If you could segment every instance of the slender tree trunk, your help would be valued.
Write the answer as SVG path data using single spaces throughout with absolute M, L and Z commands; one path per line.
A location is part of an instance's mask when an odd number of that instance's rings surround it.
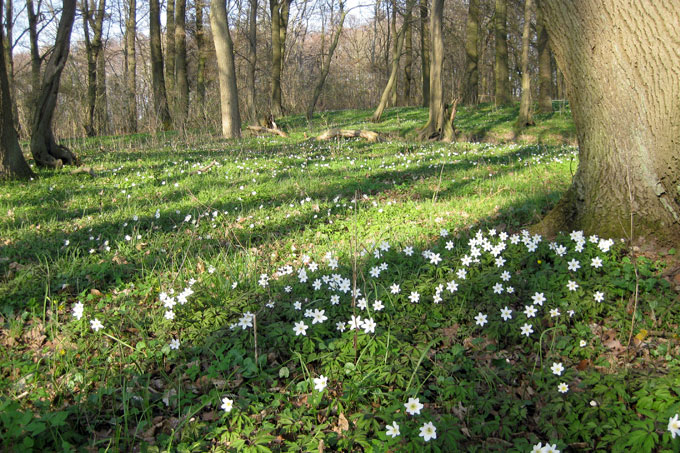
M 175 38 L 175 0 L 167 0 L 166 13 L 166 42 L 165 65 L 165 74 L 166 92 L 169 97 L 170 105 L 168 106 L 174 109 L 175 103 L 175 64 L 176 59 Z M 175 113 L 173 109 L 173 116 Z
M 97 58 L 97 81 L 96 114 L 96 129 L 98 134 L 104 134 L 108 133 L 108 126 L 109 122 L 108 115 L 108 107 L 106 85 L 106 58 L 103 44 Z
M 539 93 L 538 98 L 538 108 L 541 113 L 550 113 L 553 111 L 552 104 L 552 73 L 550 52 L 550 48 L 547 30 L 542 17 L 539 6 L 536 13 L 538 62 Z
M 463 103 L 469 105 L 475 105 L 478 103 L 479 79 L 478 57 L 479 37 L 480 32 L 479 7 L 479 0 L 470 0 L 469 3 L 466 27 L 466 42 L 465 46 L 466 56 L 466 66 L 464 78 L 463 99 Z
M 396 48 L 396 52 L 393 53 L 390 76 L 381 97 L 379 104 L 371 118 L 372 122 L 379 122 L 386 107 L 392 95 L 393 88 L 396 84 L 399 66 L 399 57 L 403 47 L 404 39 L 403 26 L 394 38 L 397 43 Z
M 65 164 L 77 164 L 77 157 L 64 146 L 56 144 L 51 125 L 54 112 L 56 107 L 60 78 L 68 57 L 70 44 L 70 38 L 76 10 L 76 0 L 64 0 L 53 51 L 46 66 L 33 120 L 31 143 L 31 152 L 37 165 L 47 167 L 58 168 Z
M 26 162 L 19 144 L 16 130 L 14 126 L 12 111 L 12 103 L 8 78 L 6 69 L 5 52 L 0 52 L 0 179 L 11 178 L 27 178 L 35 176 Z M 0 26 L 0 48 L 5 45 L 4 32 Z M 0 0 L 0 16 L 2 15 L 3 5 L 3 0 Z
M 340 1 L 340 17 L 338 27 L 333 36 L 329 50 L 327 59 L 322 52 L 321 72 L 314 89 L 313 95 L 306 113 L 307 120 L 311 118 L 314 112 L 315 106 L 322 91 L 326 79 L 330 69 L 331 62 L 339 41 L 340 35 L 342 34 L 344 23 L 347 13 L 344 9 L 343 3 Z
M 389 78 L 380 100 L 379 104 L 371 118 L 372 122 L 377 122 L 381 120 L 382 115 L 393 94 L 393 90 L 397 81 L 400 58 L 405 40 L 405 22 L 399 29 L 399 31 L 394 31 L 394 39 L 396 44 L 393 50 L 391 69 Z M 411 12 L 415 2 L 414 0 L 408 0 L 406 4 L 406 16 Z
M 579 143 L 579 164 L 571 186 L 558 204 L 536 228 L 548 235 L 560 230 L 581 229 L 587 234 L 597 234 L 603 237 L 620 238 L 677 246 L 680 241 L 680 83 L 680 28 L 677 22 L 680 15 L 680 4 L 674 0 L 660 0 L 653 2 L 640 2 L 632 0 L 541 0 L 540 5 L 557 63 L 564 76 Z
M 176 56 L 175 65 L 177 100 L 177 111 L 175 120 L 178 122 L 178 127 L 183 127 L 188 114 L 189 102 L 189 87 L 187 69 L 186 34 L 186 0 L 175 0 L 175 48 Z
M 199 106 L 203 106 L 205 102 L 205 78 L 206 56 L 206 50 L 203 12 L 204 6 L 204 0 L 195 0 L 195 7 L 196 33 L 196 43 L 198 56 L 197 65 L 197 70 L 196 89 Z
M 84 126 L 87 136 L 94 136 L 101 131 L 105 117 L 103 110 L 105 110 L 105 89 L 102 91 L 102 80 L 98 81 L 98 77 L 105 77 L 105 71 L 102 52 L 103 46 L 102 36 L 103 32 L 103 23 L 105 12 L 105 0 L 101 0 L 98 4 L 93 0 L 90 4 L 88 0 L 81 0 L 81 9 L 87 60 L 87 78 L 88 82 L 87 95 L 87 118 Z M 89 35 L 92 28 L 92 36 Z
M 286 29 L 288 20 L 290 0 L 270 0 L 271 24 L 272 58 L 272 68 L 271 111 L 272 117 L 279 117 L 283 115 L 281 79 L 285 46 Z
M 255 78 L 257 59 L 257 12 L 258 0 L 250 0 L 249 18 L 248 25 L 248 60 L 246 84 L 246 103 L 248 110 L 248 118 L 251 124 L 256 122 L 257 118 L 256 93 Z
M 153 94 L 154 106 L 157 116 L 160 120 L 162 130 L 169 130 L 172 122 L 169 111 L 167 99 L 163 69 L 163 57 L 161 45 L 160 20 L 160 11 L 159 0 L 150 0 L 150 11 L 149 20 L 151 65 Z
M 391 12 L 392 19 L 390 25 L 393 38 L 392 45 L 392 61 L 394 62 L 398 53 L 397 66 L 399 63 L 403 47 L 403 42 L 405 39 L 405 31 L 403 24 L 401 32 L 403 35 L 401 48 L 397 36 L 396 21 L 397 23 L 397 5 L 396 0 L 391 0 L 392 7 Z M 397 95 L 398 73 L 395 73 L 395 77 L 391 88 L 389 102 L 390 106 L 397 106 Z M 392 76 L 392 72 L 390 72 L 390 79 Z
M 520 107 L 517 126 L 521 129 L 525 127 L 533 124 L 531 108 L 531 77 L 529 71 L 529 58 L 530 36 L 531 20 L 532 0 L 525 0 L 524 11 L 524 20 L 522 40 L 521 71 L 522 69 L 521 90 Z
M 81 0 L 81 13 L 83 24 L 83 29 L 85 44 L 87 63 L 87 109 L 86 122 L 84 126 L 87 136 L 92 137 L 96 135 L 94 123 L 96 99 L 96 56 L 92 38 L 90 36 L 90 11 L 89 0 Z
M 507 19 L 507 0 L 496 0 L 495 5 L 495 22 L 494 26 L 495 34 L 495 65 L 494 69 L 495 75 L 495 100 L 497 105 L 508 105 L 511 101 L 511 96 L 509 83 L 508 66 L 507 27 L 506 23 Z
M 241 123 L 239 109 L 235 66 L 234 62 L 233 45 L 229 31 L 228 21 L 225 0 L 211 0 L 210 19 L 217 59 L 219 77 L 222 125 L 222 133 L 225 138 L 239 138 L 241 131 Z
M 430 90 L 430 72 L 429 74 L 430 66 L 429 56 L 430 52 L 429 38 L 428 15 L 428 0 L 420 0 L 420 26 L 421 60 L 422 84 L 423 101 L 421 106 L 425 107 L 429 106 Z
M 412 11 L 409 11 L 404 19 L 406 28 L 405 35 L 405 41 L 404 48 L 405 46 L 404 65 L 404 81 L 402 105 L 410 106 L 411 91 L 413 50 L 412 49 L 413 45 L 412 18 Z
M 125 53 L 126 57 L 125 62 L 127 95 L 127 100 L 126 104 L 127 108 L 127 131 L 133 133 L 137 131 L 137 114 L 136 91 L 136 0 L 129 0 L 128 7 L 128 14 L 126 23 L 125 40 Z
M 12 0 L 7 0 L 5 7 L 5 19 L 4 21 L 6 33 L 6 38 L 2 47 L 2 49 L 5 54 L 5 61 L 10 92 L 11 110 L 16 130 L 20 130 L 20 124 L 19 119 L 18 108 L 16 100 L 16 85 L 14 79 L 14 64 L 12 42 L 13 44 L 13 24 L 14 20 L 13 9 L 13 4 Z M 1 8 L 0 10 L 0 14 L 2 14 Z
M 451 142 L 454 138 L 454 133 L 451 121 L 446 118 L 446 112 L 443 89 L 443 83 L 442 72 L 444 55 L 443 36 L 443 12 L 444 0 L 433 0 L 430 21 L 430 32 L 432 49 L 430 75 L 430 93 L 429 116 L 428 122 L 419 133 L 420 139 L 425 139 L 437 137 L 444 141 Z
M 38 17 L 39 11 L 35 10 L 33 0 L 26 0 L 29 29 L 29 37 L 31 61 L 31 92 L 28 101 L 29 109 L 28 116 L 31 123 L 35 113 L 35 107 L 40 90 L 40 78 L 42 61 L 40 55 L 40 50 L 38 38 Z

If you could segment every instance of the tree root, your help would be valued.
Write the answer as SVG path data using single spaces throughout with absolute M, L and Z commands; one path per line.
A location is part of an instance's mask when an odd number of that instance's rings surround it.
M 554 238 L 559 232 L 569 232 L 572 228 L 577 227 L 576 223 L 577 211 L 575 204 L 575 191 L 571 186 L 557 204 L 543 219 L 536 224 L 530 227 L 529 231 L 534 234 L 539 234 L 548 238 Z

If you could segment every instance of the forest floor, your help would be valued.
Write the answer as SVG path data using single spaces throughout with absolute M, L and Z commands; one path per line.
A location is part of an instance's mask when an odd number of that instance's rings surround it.
M 542 117 L 511 144 L 515 109 L 482 108 L 459 111 L 458 132 L 494 143 L 416 143 L 408 140 L 427 116 L 425 109 L 389 109 L 382 124 L 367 123 L 371 111 L 348 111 L 319 114 L 309 123 L 302 117 L 287 117 L 280 124 L 291 136 L 248 137 L 234 142 L 201 135 L 123 136 L 71 141 L 70 145 L 95 174 L 42 170 L 34 182 L 0 182 L 0 446 L 7 451 L 563 451 L 680 451 L 680 435 L 672 419 L 680 410 L 679 282 L 673 280 L 674 249 L 645 257 L 621 238 L 599 238 L 572 231 L 550 240 L 526 232 L 560 198 L 578 164 L 568 110 Z M 378 130 L 389 139 L 373 145 L 359 139 L 316 141 L 310 137 L 329 127 Z

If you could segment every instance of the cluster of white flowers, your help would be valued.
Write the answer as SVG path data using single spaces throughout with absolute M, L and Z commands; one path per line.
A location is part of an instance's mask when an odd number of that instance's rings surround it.
M 435 425 L 431 422 L 425 422 L 420 428 L 419 437 L 422 437 L 425 442 L 438 438 Z M 404 405 L 406 413 L 409 415 L 419 415 L 424 406 L 419 400 L 420 399 L 411 397 Z M 394 438 L 400 435 L 400 426 L 396 421 L 394 421 L 386 426 L 386 435 Z

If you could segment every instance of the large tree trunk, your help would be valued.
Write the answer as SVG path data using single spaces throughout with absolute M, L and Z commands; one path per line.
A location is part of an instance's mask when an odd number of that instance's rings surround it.
M 421 61 L 422 83 L 422 91 L 423 95 L 422 106 L 425 107 L 429 106 L 430 88 L 429 83 L 430 77 L 429 70 L 430 66 L 429 55 L 429 29 L 427 25 L 428 23 L 428 0 L 420 0 L 420 27 Z
M 250 5 L 248 27 L 248 59 L 246 85 L 246 103 L 248 111 L 248 119 L 253 124 L 257 119 L 256 93 L 255 78 L 257 59 L 257 10 L 258 0 L 250 0 Z
M 537 42 L 538 60 L 538 73 L 539 83 L 538 108 L 541 113 L 550 113 L 553 111 L 552 104 L 552 74 L 550 48 L 547 30 L 539 7 L 536 13 Z
M 421 139 L 438 138 L 444 141 L 451 142 L 454 138 L 454 133 L 452 124 L 450 120 L 446 118 L 446 111 L 444 99 L 442 74 L 444 54 L 443 43 L 443 10 L 444 0 L 433 0 L 430 21 L 430 31 L 432 51 L 431 57 L 430 78 L 430 93 L 429 116 L 428 122 L 420 131 L 419 135 Z
M 525 127 L 533 124 L 531 108 L 531 77 L 529 71 L 529 57 L 531 18 L 532 0 L 525 0 L 524 11 L 524 20 L 522 40 L 521 69 L 522 73 L 521 84 L 521 91 L 520 106 L 517 126 L 521 129 Z
M 175 119 L 179 127 L 183 127 L 188 114 L 189 102 L 189 87 L 187 69 L 186 34 L 186 0 L 176 0 L 175 5 L 175 66 L 177 98 L 177 111 Z
M 195 0 L 195 14 L 196 44 L 198 56 L 197 63 L 196 90 L 199 108 L 204 112 L 202 108 L 205 102 L 205 78 L 206 56 L 206 52 L 205 35 L 203 14 L 204 4 L 204 0 Z
M 660 0 L 653 2 L 640 2 L 633 0 L 542 0 L 540 4 L 557 62 L 564 75 L 579 143 L 579 165 L 570 188 L 558 204 L 537 227 L 548 234 L 561 230 L 582 229 L 588 234 L 598 234 L 604 237 L 657 240 L 663 244 L 680 244 L 680 106 L 680 27 L 678 21 L 680 6 L 676 0 Z
M 233 43 L 229 31 L 225 0 L 211 0 L 210 19 L 217 59 L 219 78 L 222 125 L 222 133 L 225 138 L 239 138 L 241 133 L 241 125 L 234 59 Z
M 37 102 L 33 120 L 31 143 L 31 152 L 35 161 L 38 166 L 57 168 L 65 164 L 77 164 L 77 157 L 64 146 L 57 144 L 54 138 L 51 123 L 56 106 L 61 74 L 64 68 L 69 54 L 70 38 L 76 10 L 76 0 L 64 0 L 53 51 L 46 66 L 39 96 Z
M 343 3 L 340 1 L 340 13 L 341 15 L 339 20 L 338 27 L 334 35 L 329 49 L 327 59 L 322 52 L 321 72 L 314 89 L 313 96 L 307 109 L 306 116 L 309 120 L 313 115 L 316 104 L 321 93 L 330 69 L 331 62 L 339 41 L 340 35 L 342 34 L 344 23 L 347 13 L 344 9 Z
M 127 93 L 126 94 L 127 99 L 126 106 L 126 123 L 128 132 L 137 132 L 137 114 L 136 91 L 136 0 L 129 0 L 128 7 L 128 14 L 126 22 L 125 39 L 125 68 Z
M 495 101 L 497 105 L 508 105 L 511 101 L 511 96 L 509 83 L 508 66 L 507 27 L 507 0 L 496 0 L 495 7 L 495 21 L 494 25 L 495 35 L 495 64 L 494 68 L 495 76 Z
M 463 103 L 469 105 L 474 105 L 478 103 L 478 90 L 479 80 L 478 57 L 478 44 L 480 31 L 479 8 L 479 0 L 470 0 L 469 3 L 466 27 L 466 42 L 465 46 L 466 56 L 466 66 L 464 78 L 463 99 Z
M 0 179 L 11 178 L 27 178 L 35 176 L 25 160 L 18 142 L 16 130 L 14 127 L 12 111 L 12 103 L 9 84 L 6 69 L 5 53 L 0 51 Z M 4 45 L 5 40 L 2 28 L 0 26 L 0 48 Z M 0 0 L 0 16 L 1 18 L 3 7 L 3 0 Z
M 175 0 L 167 0 L 166 13 L 166 35 L 165 74 L 166 91 L 171 100 L 172 106 L 174 110 L 175 84 L 175 63 L 176 59 L 175 36 Z M 175 114 L 173 109 L 173 115 Z
M 160 125 L 163 130 L 169 130 L 171 126 L 171 119 L 168 106 L 163 69 L 163 57 L 161 45 L 160 22 L 160 11 L 159 0 L 150 0 L 150 11 L 149 18 L 151 66 L 154 108 L 160 121 Z

